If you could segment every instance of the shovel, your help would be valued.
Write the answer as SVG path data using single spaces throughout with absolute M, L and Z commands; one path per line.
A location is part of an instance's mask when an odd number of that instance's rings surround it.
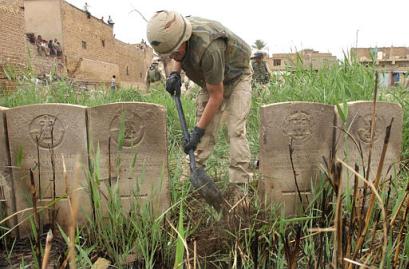
M 214 182 L 207 174 L 203 167 L 196 167 L 196 162 L 194 153 L 194 149 L 189 151 L 190 166 L 190 170 L 191 174 L 190 179 L 191 183 L 193 186 L 205 200 L 208 204 L 212 206 L 219 212 L 220 212 L 223 200 L 220 192 Z M 173 95 L 176 106 L 180 123 L 182 128 L 185 142 L 187 144 L 190 140 L 190 136 L 187 127 L 182 105 L 179 94 Z

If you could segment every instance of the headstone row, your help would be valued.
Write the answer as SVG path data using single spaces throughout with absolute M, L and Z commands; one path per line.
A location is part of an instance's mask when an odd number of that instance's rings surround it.
M 322 171 L 328 166 L 331 157 L 342 160 L 352 167 L 357 163 L 361 168 L 361 174 L 369 172 L 368 179 L 372 180 L 376 174 L 383 146 L 387 126 L 393 121 L 390 138 L 382 171 L 383 178 L 390 176 L 399 169 L 402 139 L 403 112 L 400 104 L 378 102 L 375 108 L 372 147 L 371 146 L 371 122 L 373 117 L 372 108 L 372 102 L 357 101 L 348 103 L 346 108 L 341 111 L 337 111 L 336 107 L 317 103 L 291 102 L 266 105 L 261 108 L 260 153 L 260 166 L 261 180 L 259 184 L 259 194 L 265 205 L 281 204 L 282 212 L 286 215 L 294 215 L 302 213 L 311 197 L 312 187 L 317 184 Z M 342 177 L 345 186 L 352 186 L 353 173 L 344 167 Z M 371 148 L 371 161 L 367 170 L 370 149 Z
M 2 176 L 0 182 L 0 197 L 2 208 L 6 210 L 8 215 L 18 212 L 10 224 L 12 226 L 22 223 L 18 226 L 20 235 L 26 235 L 30 230 L 30 224 L 27 220 L 33 213 L 32 179 L 34 182 L 36 197 L 36 205 L 41 213 L 42 223 L 50 223 L 52 218 L 65 229 L 70 221 L 70 202 L 66 195 L 75 192 L 80 202 L 80 211 L 78 215 L 78 223 L 83 222 L 92 216 L 88 171 L 91 166 L 98 177 L 98 186 L 101 193 L 101 206 L 106 208 L 108 185 L 118 183 L 119 193 L 123 208 L 129 212 L 133 197 L 143 201 L 151 201 L 156 213 L 168 208 L 169 204 L 167 156 L 166 117 L 165 109 L 161 106 L 143 103 L 116 103 L 90 108 L 81 106 L 61 104 L 47 104 L 23 106 L 10 109 L 1 109 L 0 126 L 5 128 L 0 133 L 0 164 L 2 168 Z
M 162 106 L 143 103 L 116 103 L 91 108 L 64 104 L 47 104 L 23 106 L 10 109 L 0 108 L 0 115 L 0 213 L 12 214 L 18 211 L 10 226 L 19 224 L 20 234 L 29 233 L 30 225 L 27 220 L 32 214 L 33 201 L 31 179 L 33 179 L 36 193 L 36 204 L 41 210 L 42 222 L 49 223 L 53 217 L 59 225 L 65 227 L 69 224 L 70 204 L 67 193 L 77 192 L 80 202 L 79 223 L 92 215 L 92 208 L 87 173 L 90 169 L 96 174 L 103 207 L 107 208 L 108 186 L 118 183 L 120 197 L 124 210 L 128 211 L 135 198 L 141 201 L 151 201 L 154 212 L 161 212 L 170 206 L 167 158 L 166 113 Z M 259 194 L 265 205 L 282 204 L 283 213 L 287 215 L 299 214 L 311 198 L 312 187 L 319 179 L 322 169 L 334 153 L 352 167 L 355 163 L 367 167 L 371 136 L 372 102 L 350 102 L 342 113 L 333 106 L 316 103 L 288 102 L 263 106 L 261 111 L 260 150 L 260 171 Z M 394 119 L 382 176 L 390 176 L 398 167 L 401 151 L 403 115 L 402 108 L 397 104 L 378 102 L 376 106 L 375 121 L 369 178 L 373 179 L 377 168 L 387 125 Z M 80 174 L 76 167 L 81 163 Z M 348 181 L 348 175 L 344 174 L 344 180 Z

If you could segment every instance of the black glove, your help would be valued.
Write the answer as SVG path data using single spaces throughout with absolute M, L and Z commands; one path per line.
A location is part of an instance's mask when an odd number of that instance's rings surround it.
M 205 132 L 205 129 L 200 128 L 196 126 L 190 135 L 190 141 L 184 144 L 184 152 L 188 155 L 190 150 L 195 150 L 197 146 Z
M 181 77 L 179 73 L 175 71 L 172 71 L 166 81 L 166 89 L 172 96 L 175 95 L 180 96 L 181 90 Z

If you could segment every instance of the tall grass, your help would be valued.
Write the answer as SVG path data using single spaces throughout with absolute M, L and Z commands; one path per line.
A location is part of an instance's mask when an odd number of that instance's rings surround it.
M 359 232 L 359 212 L 356 208 L 362 201 L 352 189 L 340 194 L 334 186 L 330 169 L 323 171 L 320 182 L 313 188 L 313 194 L 304 216 L 289 218 L 280 215 L 276 207 L 266 211 L 260 207 L 255 190 L 251 191 L 250 210 L 229 216 L 219 216 L 200 200 L 196 194 L 188 191 L 190 182 L 179 182 L 185 156 L 181 149 L 182 135 L 173 101 L 163 88 L 152 89 L 146 94 L 131 88 L 121 89 L 113 93 L 108 89 L 101 88 L 91 91 L 77 91 L 66 81 L 51 82 L 44 86 L 39 86 L 29 80 L 13 94 L 0 96 L 0 105 L 8 107 L 39 103 L 68 103 L 92 106 L 114 102 L 139 101 L 164 105 L 167 110 L 168 145 L 172 208 L 164 215 L 158 218 L 153 216 L 148 208 L 135 202 L 129 216 L 122 208 L 116 183 L 108 192 L 108 201 L 105 207 L 108 216 L 102 210 L 103 199 L 98 191 L 99 177 L 98 152 L 94 157 L 88 177 L 92 191 L 90 195 L 96 206 L 95 217 L 89 216 L 89 225 L 76 232 L 77 267 L 89 267 L 96 255 L 106 257 L 118 267 L 124 267 L 131 259 L 137 268 L 163 268 L 180 267 L 183 259 L 186 266 L 197 268 L 323 268 L 333 263 L 334 249 L 338 250 L 337 255 L 344 254 L 346 258 L 353 259 L 352 255 Z M 373 69 L 362 66 L 353 61 L 345 60 L 342 64 L 317 71 L 297 67 L 292 73 L 285 73 L 282 78 L 273 78 L 267 88 L 253 88 L 252 106 L 247 125 L 249 144 L 255 159 L 259 151 L 260 107 L 265 104 L 288 101 L 308 101 L 334 105 L 356 100 L 372 100 L 375 74 Z M 378 191 L 385 206 L 388 223 L 385 268 L 406 268 L 409 264 L 409 249 L 408 222 L 405 213 L 409 209 L 408 170 L 403 166 L 400 174 L 394 176 L 390 184 L 386 181 L 381 181 Z M 359 254 L 354 259 L 358 263 L 375 266 L 381 265 L 383 221 L 381 217 L 381 208 L 377 202 L 369 220 L 369 230 Z M 228 144 L 226 130 L 219 132 L 219 142 L 208 162 L 207 170 L 223 189 L 228 179 Z M 408 89 L 398 88 L 380 89 L 378 99 L 400 103 L 404 111 L 404 122 L 408 122 L 409 104 Z M 194 127 L 195 115 L 194 89 L 192 97 L 186 96 L 182 98 L 188 126 Z M 409 126 L 404 123 L 402 162 L 407 164 L 409 156 Z M 344 242 L 345 249 L 338 248 L 339 237 L 351 239 Z M 349 263 L 337 260 L 339 268 L 347 268 Z M 334 227 L 338 227 L 338 240 L 334 233 Z M 11 243 L 5 240 L 3 247 Z M 186 261 L 188 251 L 191 259 Z

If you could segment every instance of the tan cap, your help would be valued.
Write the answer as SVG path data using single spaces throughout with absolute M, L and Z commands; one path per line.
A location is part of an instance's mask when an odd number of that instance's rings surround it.
M 158 11 L 149 21 L 147 27 L 147 37 L 149 42 L 155 51 L 156 52 L 161 55 L 167 55 L 172 53 L 178 49 L 181 45 L 181 44 L 189 39 L 192 33 L 192 28 L 191 24 L 188 20 L 178 13 L 173 11 Z

